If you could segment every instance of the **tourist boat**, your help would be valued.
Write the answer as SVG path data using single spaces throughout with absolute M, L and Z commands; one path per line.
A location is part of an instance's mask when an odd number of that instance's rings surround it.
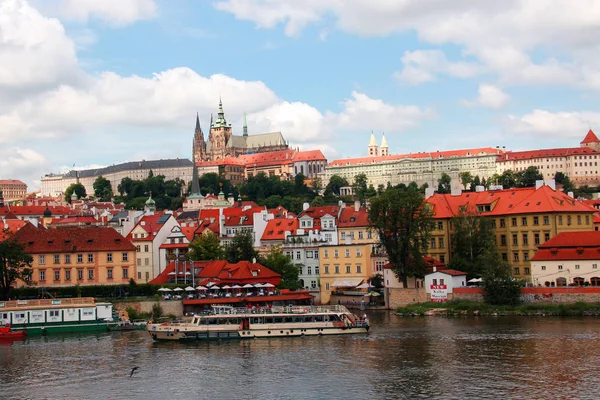
M 346 307 L 339 305 L 332 306 L 284 306 L 255 310 L 244 308 L 234 308 L 230 306 L 213 306 L 213 311 L 206 315 L 196 315 L 181 321 L 161 323 L 148 323 L 147 330 L 154 341 L 175 341 L 229 339 L 246 339 L 272 337 L 290 337 L 331 335 L 367 333 L 370 326 L 366 315 L 360 318 L 348 311 Z
M 44 334 L 60 332 L 105 331 L 115 324 L 112 317 L 112 303 L 96 303 L 94 298 L 62 298 L 60 299 L 47 299 L 25 300 L 0 301 L 0 324 L 10 324 L 11 328 L 18 331 L 26 330 L 28 334 Z
M 10 324 L 0 324 L 0 341 L 9 340 L 17 340 L 24 339 L 26 335 L 26 331 L 24 330 L 16 330 L 11 327 Z

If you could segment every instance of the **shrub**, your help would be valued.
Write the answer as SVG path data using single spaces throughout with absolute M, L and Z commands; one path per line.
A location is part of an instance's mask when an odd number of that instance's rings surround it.
M 515 306 L 521 303 L 521 289 L 523 285 L 521 281 L 511 277 L 495 277 L 497 278 L 484 279 L 483 283 L 484 297 L 485 302 L 492 305 L 504 305 Z
M 152 307 L 152 313 L 153 319 L 160 319 L 163 315 L 163 311 L 161 306 L 160 303 L 154 303 Z

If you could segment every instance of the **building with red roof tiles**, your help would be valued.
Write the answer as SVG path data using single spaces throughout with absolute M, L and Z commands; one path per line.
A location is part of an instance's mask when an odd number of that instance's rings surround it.
M 269 220 L 274 218 L 273 214 L 269 213 L 264 205 L 257 207 L 235 207 L 223 209 L 219 219 L 220 240 L 223 245 L 228 245 L 238 232 L 249 232 L 252 234 L 255 247 L 260 247 L 263 234 Z
M 26 221 L 17 219 L 7 219 L 3 220 L 0 220 L 0 242 L 15 233 L 26 225 L 31 223 Z
M 430 255 L 445 263 L 451 261 L 450 243 L 452 234 L 451 219 L 463 212 L 466 212 L 492 218 L 495 224 L 499 251 L 503 259 L 512 264 L 514 277 L 531 279 L 530 260 L 536 248 L 549 240 L 558 233 L 574 231 L 594 231 L 593 217 L 596 210 L 560 191 L 555 190 L 550 186 L 544 185 L 537 188 L 528 188 L 473 192 L 463 192 L 459 194 L 435 194 L 426 200 L 433 213 L 434 223 L 429 251 Z
M 340 212 L 340 208 L 343 203 L 340 202 L 340 205 L 336 206 L 320 206 L 310 207 L 306 202 L 301 213 L 298 217 L 300 224 L 300 229 L 304 229 L 308 231 L 316 231 L 320 232 L 321 239 L 325 241 L 329 244 L 338 244 L 338 217 Z
M 141 217 L 127 237 L 136 247 L 137 251 L 136 255 L 137 275 L 134 279 L 138 282 L 147 283 L 160 273 L 166 267 L 168 259 L 160 257 L 160 247 L 171 233 L 174 226 L 178 225 L 172 214 L 166 214 L 145 215 Z
M 488 147 L 446 151 L 425 152 L 408 154 L 389 154 L 388 151 L 380 152 L 373 135 L 368 147 L 368 156 L 363 157 L 340 159 L 332 161 L 327 165 L 323 178 L 323 182 L 328 182 L 333 175 L 338 175 L 352 182 L 357 174 L 366 174 L 369 184 L 376 188 L 380 185 L 387 186 L 388 182 L 393 186 L 401 183 L 408 184 L 415 181 L 419 186 L 426 183 L 431 187 L 436 187 L 442 173 L 449 174 L 454 184 L 458 187 L 460 180 L 458 174 L 462 172 L 470 172 L 474 176 L 487 179 L 496 173 L 496 159 L 504 151 L 499 148 L 492 148 Z
M 241 261 L 237 263 L 230 263 L 225 260 L 217 260 L 215 261 L 202 261 L 170 262 L 160 275 L 149 282 L 153 284 L 178 283 L 184 284 L 207 285 L 210 283 L 218 285 L 238 285 L 262 283 L 269 283 L 278 286 L 282 276 L 258 263 L 254 263 L 247 261 Z
M 596 185 L 600 184 L 600 169 L 598 165 L 600 161 L 600 143 L 594 132 L 590 129 L 579 147 L 569 148 L 544 149 L 513 152 L 514 151 L 508 151 L 498 156 L 497 161 L 497 172 L 500 174 L 507 170 L 511 170 L 516 172 L 523 171 L 530 167 L 537 167 L 539 171 L 543 175 L 544 179 L 554 179 L 556 172 L 561 172 L 568 176 L 572 183 L 578 185 Z
M 92 216 L 75 215 L 63 218 L 52 218 L 47 225 L 45 222 L 44 225 L 47 228 L 71 227 L 86 226 L 100 226 L 105 225 L 104 221 L 99 220 Z
M 96 227 L 73 227 L 57 229 L 37 228 L 30 224 L 26 224 L 23 228 L 16 232 L 15 238 L 25 245 L 25 251 L 33 257 L 32 267 L 33 271 L 32 278 L 33 283 L 42 287 L 80 285 L 121 284 L 128 283 L 135 275 L 136 270 L 135 261 L 135 246 L 112 228 Z
M 0 198 L 3 198 L 7 202 L 18 200 L 22 200 L 26 198 L 27 192 L 27 185 L 20 180 L 8 179 L 2 179 L 0 182 Z
M 282 245 L 288 236 L 296 234 L 296 232 L 299 226 L 299 221 L 295 218 L 277 218 L 269 220 L 263 233 L 261 239 L 261 245 L 267 249 L 278 245 Z
M 597 267 L 600 263 L 600 231 L 575 231 L 573 232 L 561 232 L 546 242 L 540 245 L 537 251 L 531 260 L 531 280 L 533 284 L 547 287 L 574 286 L 581 286 L 585 285 L 600 286 L 600 271 Z

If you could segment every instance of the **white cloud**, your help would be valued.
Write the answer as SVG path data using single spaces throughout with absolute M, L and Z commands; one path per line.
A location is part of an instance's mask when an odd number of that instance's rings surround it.
M 501 89 L 493 85 L 487 84 L 480 84 L 478 90 L 478 95 L 476 99 L 472 101 L 467 100 L 463 100 L 464 104 L 469 107 L 479 106 L 487 108 L 495 109 L 499 109 L 505 106 L 509 100 L 510 96 L 502 91 Z
M 57 82 L 73 82 L 81 78 L 82 74 L 79 70 L 74 43 L 67 37 L 63 28 L 58 20 L 44 17 L 36 10 L 29 6 L 26 2 L 18 0 L 5 0 L 0 3 L 0 102 L 5 95 L 13 101 L 15 95 L 28 95 L 30 91 L 53 86 Z
M 519 116 L 510 115 L 505 122 L 509 130 L 515 133 L 520 134 L 525 133 L 540 136 L 561 139 L 573 139 L 580 138 L 592 127 L 596 127 L 600 126 L 600 112 L 590 111 L 553 112 L 537 109 L 532 112 L 519 117 Z
M 54 0 L 56 4 L 54 5 L 59 17 L 66 19 L 84 22 L 94 18 L 102 20 L 112 25 L 119 26 L 127 25 L 139 20 L 143 20 L 153 18 L 157 12 L 157 7 L 154 0 Z
M 40 171 L 42 171 L 50 166 L 45 157 L 36 151 L 29 148 L 0 146 L 0 179 L 18 179 L 23 181 L 30 186 L 40 178 Z
M 449 61 L 441 50 L 417 50 L 415 51 L 405 51 L 402 60 L 404 67 L 402 71 L 395 73 L 395 77 L 401 82 L 415 85 L 435 80 L 437 74 L 442 73 L 455 77 L 466 78 L 473 77 L 481 72 L 481 66 L 471 62 L 453 62 Z
M 218 9 L 232 13 L 239 19 L 248 20 L 263 28 L 270 28 L 283 23 L 287 35 L 296 35 L 306 25 L 322 20 L 325 15 L 333 15 L 338 29 L 363 36 L 381 36 L 412 31 L 416 32 L 422 42 L 434 45 L 456 45 L 461 49 L 465 60 L 476 60 L 448 64 L 444 57 L 440 66 L 427 63 L 441 55 L 426 53 L 432 59 L 411 60 L 395 76 L 402 81 L 416 84 L 434 80 L 437 74 L 446 73 L 452 76 L 471 76 L 477 72 L 493 73 L 505 84 L 563 84 L 600 90 L 600 65 L 595 56 L 600 48 L 596 39 L 600 31 L 600 2 L 593 0 L 537 0 L 509 0 L 500 2 L 472 0 L 410 0 L 380 1 L 364 0 L 342 1 L 256 0 L 251 2 L 242 0 L 223 0 L 216 3 Z

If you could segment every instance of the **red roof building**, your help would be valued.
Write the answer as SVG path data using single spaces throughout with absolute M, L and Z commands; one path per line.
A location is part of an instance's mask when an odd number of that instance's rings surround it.
M 562 232 L 540 245 L 531 261 L 532 277 L 532 282 L 536 285 L 552 287 L 573 285 L 580 286 L 585 285 L 600 286 L 600 272 L 598 268 L 600 261 L 600 231 L 578 231 L 573 232 Z
M 539 171 L 543 175 L 544 179 L 553 179 L 557 172 L 561 172 L 568 176 L 571 182 L 577 185 L 596 185 L 600 184 L 600 169 L 598 165 L 600 161 L 600 142 L 594 132 L 590 129 L 580 144 L 581 147 L 532 150 L 515 152 L 509 151 L 499 155 L 497 160 L 498 174 L 509 169 L 516 172 L 525 170 L 530 167 L 537 167 Z
M 450 262 L 450 244 L 452 233 L 451 220 L 462 213 L 468 213 L 492 218 L 496 227 L 496 235 L 500 252 L 503 259 L 511 263 L 514 276 L 530 279 L 530 260 L 536 248 L 560 232 L 581 231 L 594 231 L 593 217 L 596 210 L 588 205 L 578 201 L 564 193 L 547 186 L 536 188 L 529 188 L 475 192 L 464 192 L 459 195 L 443 194 L 435 194 L 426 200 L 433 213 L 434 223 L 429 251 L 431 256 L 445 263 Z
M 134 277 L 136 272 L 135 259 L 135 246 L 129 241 L 112 228 L 94 227 L 81 228 L 77 227 L 54 229 L 37 228 L 30 224 L 26 224 L 23 228 L 16 232 L 15 238 L 25 245 L 25 251 L 33 257 L 33 270 L 32 279 L 35 284 L 42 287 L 65 286 L 79 284 L 83 285 L 104 284 L 121 284 L 129 282 L 130 278 Z

